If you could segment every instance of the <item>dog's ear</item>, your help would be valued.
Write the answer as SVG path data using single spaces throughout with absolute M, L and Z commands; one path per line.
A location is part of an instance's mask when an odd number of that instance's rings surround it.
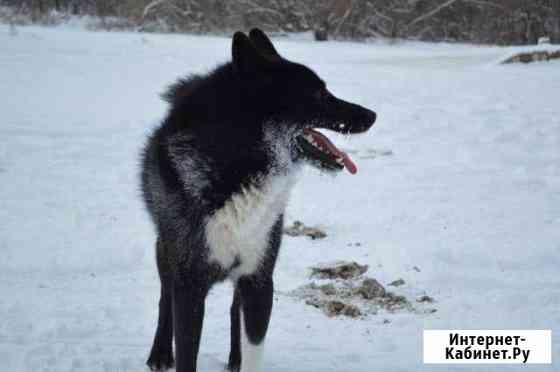
M 265 33 L 261 30 L 257 28 L 253 28 L 249 33 L 249 37 L 252 42 L 259 51 L 266 56 L 275 59 L 279 59 L 281 58 L 271 41 Z
M 245 77 L 256 73 L 263 69 L 267 62 L 264 56 L 261 55 L 247 36 L 243 33 L 238 31 L 233 35 L 232 50 L 232 58 L 233 64 L 237 72 L 240 76 Z

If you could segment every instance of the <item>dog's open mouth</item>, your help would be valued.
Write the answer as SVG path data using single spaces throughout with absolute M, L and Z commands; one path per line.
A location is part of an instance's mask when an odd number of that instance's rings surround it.
M 352 160 L 349 155 L 339 149 L 324 135 L 314 129 L 306 128 L 301 135 L 297 137 L 298 144 L 303 155 L 323 169 L 334 171 L 339 171 L 345 168 L 352 174 L 357 174 L 357 168 L 355 164 Z

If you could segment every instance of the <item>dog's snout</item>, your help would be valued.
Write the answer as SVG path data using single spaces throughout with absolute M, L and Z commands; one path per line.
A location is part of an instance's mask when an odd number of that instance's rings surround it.
M 366 122 L 369 123 L 369 126 L 373 125 L 375 123 L 377 116 L 378 115 L 374 112 L 370 110 L 366 110 Z
M 333 130 L 350 134 L 361 133 L 370 129 L 377 119 L 377 114 L 373 111 L 366 108 L 360 105 L 336 99 L 335 104 L 329 105 L 329 109 L 333 116 L 337 116 L 337 121 L 331 126 L 326 126 L 332 128 Z M 340 122 L 347 124 L 340 127 Z
M 377 117 L 376 113 L 368 109 L 364 108 L 363 107 L 357 118 L 356 122 L 359 123 L 359 131 L 367 131 L 375 122 Z
M 377 114 L 375 112 L 371 111 L 370 118 L 372 124 L 375 123 L 377 116 Z

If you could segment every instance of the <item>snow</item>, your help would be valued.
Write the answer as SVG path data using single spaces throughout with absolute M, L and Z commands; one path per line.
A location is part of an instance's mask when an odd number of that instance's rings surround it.
M 333 94 L 364 104 L 378 112 L 378 121 L 370 133 L 351 139 L 329 135 L 356 160 L 359 174 L 329 177 L 307 167 L 293 192 L 287 213 L 287 224 L 297 219 L 324 228 L 329 237 L 317 241 L 285 236 L 275 276 L 277 294 L 264 359 L 266 371 L 501 371 L 518 370 L 513 366 L 422 365 L 422 329 L 552 329 L 553 334 L 560 331 L 560 147 L 560 62 L 502 66 L 496 63 L 515 48 L 420 43 L 368 44 L 277 39 L 277 47 L 286 57 L 309 64 L 326 80 Z M 205 71 L 230 57 L 229 40 L 221 37 L 91 32 L 72 27 L 51 28 L 21 27 L 16 34 L 0 24 L 0 94 L 2 98 L 0 134 L 0 346 L 1 371 L 143 371 L 155 328 L 159 287 L 153 255 L 154 232 L 139 198 L 138 173 L 139 152 L 149 132 L 163 116 L 167 107 L 157 95 L 180 75 Z M 369 275 L 386 284 L 402 276 L 407 284 L 394 290 L 413 299 L 425 293 L 435 298 L 436 314 L 384 313 L 362 320 L 332 319 L 286 294 L 309 281 L 308 266 L 338 260 L 351 260 L 370 265 Z M 221 371 L 228 354 L 230 284 L 215 286 L 208 300 L 200 358 L 200 371 Z M 528 371 L 559 371 L 560 343 L 553 342 L 553 365 L 525 366 Z

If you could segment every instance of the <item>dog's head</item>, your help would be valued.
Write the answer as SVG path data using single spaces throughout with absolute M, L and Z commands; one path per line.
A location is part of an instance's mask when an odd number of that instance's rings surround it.
M 297 160 L 303 159 L 324 170 L 338 171 L 346 167 L 350 173 L 355 174 L 357 169 L 349 156 L 339 149 L 323 134 L 315 129 L 322 128 L 345 134 L 353 134 L 365 132 L 372 126 L 376 119 L 376 113 L 358 105 L 341 100 L 329 92 L 324 81 L 310 69 L 303 65 L 289 61 L 279 55 L 269 38 L 260 29 L 252 29 L 248 36 L 240 32 L 235 33 L 232 46 L 233 68 L 243 88 L 243 94 L 251 101 L 251 105 L 264 115 L 267 120 L 275 125 L 286 127 L 281 129 L 292 135 L 293 152 Z

